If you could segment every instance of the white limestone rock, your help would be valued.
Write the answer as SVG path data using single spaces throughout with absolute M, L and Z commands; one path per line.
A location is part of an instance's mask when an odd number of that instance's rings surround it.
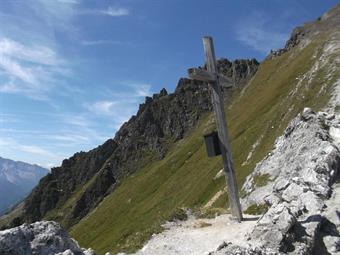
M 333 178 L 336 171 L 335 167 L 338 163 L 339 157 L 339 151 L 333 142 L 328 130 L 328 124 L 325 123 L 326 119 L 322 114 L 315 114 L 309 109 L 305 109 L 303 113 L 294 119 L 287 128 L 283 136 L 279 137 L 276 141 L 274 150 L 263 160 L 258 163 L 253 173 L 247 179 L 243 187 L 248 196 L 242 200 L 242 204 L 245 209 L 254 204 L 261 204 L 265 203 L 265 198 L 274 193 L 282 195 L 283 200 L 292 201 L 305 192 L 311 190 L 321 197 L 328 198 L 330 190 L 329 183 Z M 270 176 L 269 181 L 264 187 L 256 187 L 255 176 L 266 174 Z
M 335 199 L 330 200 L 331 195 L 335 198 L 333 184 L 340 168 L 340 134 L 338 125 L 340 117 L 323 112 L 314 113 L 310 108 L 306 108 L 302 113 L 292 120 L 282 136 L 276 140 L 274 149 L 258 164 L 253 172 L 246 181 L 242 189 L 248 194 L 241 200 L 242 206 L 246 210 L 249 206 L 267 204 L 268 210 L 258 221 L 250 233 L 247 246 L 241 247 L 230 245 L 213 254 L 309 254 L 317 248 L 320 254 L 327 252 L 338 254 L 340 248 L 339 239 L 339 226 L 336 219 L 339 215 L 334 213 L 339 206 Z M 268 182 L 259 188 L 256 183 L 256 177 L 263 175 L 269 176 Z M 270 250 L 265 253 L 263 247 Z M 333 228 L 337 230 L 329 231 L 329 228 Z
M 338 236 L 325 236 L 323 239 L 323 241 L 328 251 L 332 253 L 330 254 L 340 254 L 340 237 Z
M 69 237 L 67 233 L 58 223 L 51 221 L 42 221 L 29 224 L 24 224 L 18 227 L 1 231 L 0 232 L 0 255 L 20 255 L 24 254 L 35 255 L 50 255 L 54 254 L 65 255 L 96 255 L 91 249 L 85 250 L 81 249 L 76 241 Z

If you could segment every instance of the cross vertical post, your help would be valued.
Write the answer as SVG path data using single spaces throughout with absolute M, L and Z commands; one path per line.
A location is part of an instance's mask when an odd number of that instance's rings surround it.
M 205 59 L 208 72 L 216 76 L 217 80 L 208 82 L 210 88 L 213 108 L 216 122 L 220 146 L 224 169 L 227 185 L 229 201 L 232 215 L 240 222 L 242 221 L 242 213 L 237 185 L 232 158 L 231 149 L 229 142 L 229 138 L 228 134 L 226 117 L 225 116 L 224 103 L 222 91 L 218 75 L 214 50 L 213 41 L 211 37 L 205 36 L 207 37 L 203 37 L 203 42 L 205 55 Z

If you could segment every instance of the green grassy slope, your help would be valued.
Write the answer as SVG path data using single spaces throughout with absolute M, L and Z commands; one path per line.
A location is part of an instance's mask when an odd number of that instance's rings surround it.
M 153 162 L 129 177 L 92 212 L 70 230 L 71 235 L 78 240 L 83 247 L 91 247 L 101 254 L 108 251 L 116 252 L 121 251 L 133 251 L 140 247 L 153 233 L 161 230 L 160 224 L 174 214 L 178 208 L 183 207 L 198 209 L 206 203 L 220 190 L 226 185 L 223 178 L 214 179 L 215 174 L 222 168 L 220 158 L 207 158 L 203 143 L 202 134 L 211 129 L 213 117 L 210 113 L 202 118 L 196 128 L 186 137 L 173 145 L 165 158 L 159 161 Z M 235 91 L 227 108 L 227 114 L 234 160 L 239 187 L 254 167 L 271 149 L 277 136 L 283 132 L 289 121 L 299 113 L 306 106 L 311 107 L 315 110 L 321 109 L 328 102 L 334 82 L 340 78 L 339 71 L 330 78 L 326 76 L 329 66 L 336 56 L 330 57 L 330 63 L 316 70 L 311 77 L 307 75 L 318 60 L 328 36 L 324 34 L 316 39 L 307 46 L 301 50 L 297 48 L 278 57 L 263 62 L 255 76 L 242 91 Z M 214 207 L 226 207 L 227 197 L 224 195 L 214 203 Z M 255 150 L 252 149 L 254 144 L 258 144 Z M 252 155 L 248 157 L 252 150 Z

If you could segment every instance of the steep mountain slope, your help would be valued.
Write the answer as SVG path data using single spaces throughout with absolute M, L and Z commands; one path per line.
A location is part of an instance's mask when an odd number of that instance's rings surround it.
M 0 157 L 0 214 L 2 213 L 10 207 L 17 203 L 27 195 L 31 191 L 34 186 L 38 184 L 39 180 L 49 172 L 47 169 L 34 165 L 18 161 L 7 159 Z
M 42 180 L 25 201 L 23 205 L 2 221 L 12 227 L 22 222 L 31 222 L 42 219 L 43 217 L 60 221 L 64 226 L 69 227 L 76 223 L 90 211 L 108 194 L 114 190 L 118 183 L 127 176 L 148 163 L 163 158 L 172 143 L 183 138 L 184 134 L 194 127 L 201 116 L 206 112 L 210 111 L 211 107 L 207 87 L 198 82 L 184 78 L 179 80 L 175 93 L 170 94 L 164 89 L 158 94 L 146 98 L 145 103 L 140 105 L 137 114 L 121 127 L 113 139 L 108 140 L 102 145 L 88 152 L 77 153 L 69 159 L 65 159 L 60 167 L 55 168 Z M 237 87 L 242 87 L 257 70 L 258 62 L 254 60 L 238 60 L 231 62 L 222 58 L 218 63 L 219 70 L 234 80 Z
M 238 182 L 242 183 L 258 162 L 271 150 L 276 138 L 281 135 L 291 119 L 307 106 L 315 110 L 323 109 L 331 101 L 340 79 L 339 62 L 339 33 L 337 29 L 340 25 L 340 6 L 338 5 L 319 19 L 307 24 L 295 31 L 283 50 L 271 54 L 260 66 L 254 77 L 244 88 L 236 89 L 230 97 L 226 105 L 234 159 Z M 176 208 L 189 207 L 195 210 L 205 206 L 214 196 L 213 208 L 207 212 L 213 212 L 224 206 L 227 199 L 225 195 L 215 196 L 217 194 L 223 194 L 224 180 L 216 176 L 221 167 L 220 159 L 206 157 L 201 135 L 214 126 L 211 114 L 206 114 L 200 119 L 194 130 L 172 145 L 163 159 L 151 162 L 122 182 L 98 207 L 71 229 L 71 234 L 84 246 L 90 246 L 100 253 L 108 251 L 132 251 L 141 245 L 152 233 L 160 230 L 160 223 L 179 214 Z M 259 177 L 257 185 L 261 185 L 267 180 Z

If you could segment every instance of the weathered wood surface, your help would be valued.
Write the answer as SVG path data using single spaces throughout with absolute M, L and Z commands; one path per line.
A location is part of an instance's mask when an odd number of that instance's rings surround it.
M 219 79 L 214 82 L 209 82 L 209 86 L 211 90 L 212 103 L 214 111 L 218 134 L 221 146 L 221 150 L 223 161 L 224 170 L 226 174 L 226 179 L 228 191 L 229 200 L 232 214 L 238 221 L 242 221 L 242 214 L 237 185 L 232 158 L 231 149 L 229 142 L 229 138 L 227 128 L 227 123 L 225 115 L 223 95 Z M 211 37 L 204 37 L 203 40 L 207 69 L 212 75 L 216 75 L 217 71 L 215 55 L 213 44 L 213 41 Z
M 206 70 L 198 68 L 192 68 L 188 69 L 188 74 L 191 79 L 193 79 L 208 82 L 215 82 L 217 79 L 217 75 L 211 73 Z
M 191 68 L 189 69 L 188 70 L 188 74 L 189 78 L 196 80 L 207 82 L 215 82 L 218 80 L 221 86 L 226 87 L 232 87 L 234 83 L 235 82 L 231 79 L 224 76 L 220 74 L 214 74 L 206 70 L 199 68 Z

